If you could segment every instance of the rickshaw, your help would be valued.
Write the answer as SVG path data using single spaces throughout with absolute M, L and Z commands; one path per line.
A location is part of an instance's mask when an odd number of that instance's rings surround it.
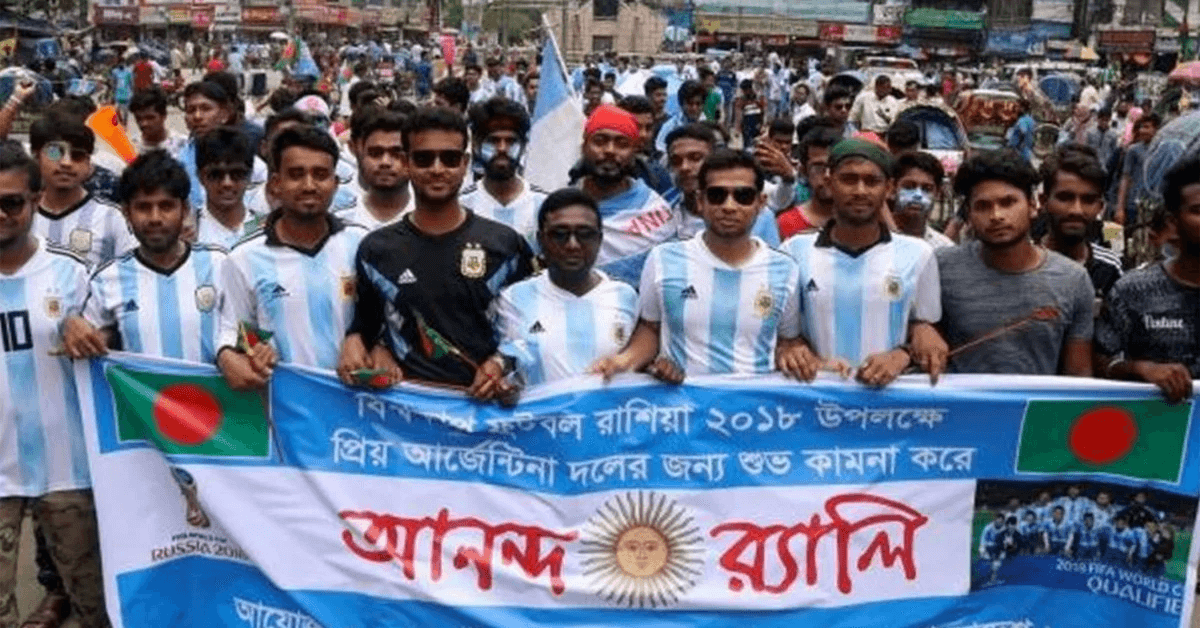
M 1021 116 L 1020 96 L 1014 91 L 987 89 L 980 89 L 961 93 L 956 101 L 955 108 L 959 119 L 965 130 L 968 146 L 975 150 L 996 150 L 1006 146 L 1006 132 Z

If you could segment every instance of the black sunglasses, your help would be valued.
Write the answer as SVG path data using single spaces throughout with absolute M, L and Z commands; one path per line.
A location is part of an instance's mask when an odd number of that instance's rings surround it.
M 721 205 L 725 203 L 728 197 L 732 194 L 734 200 L 738 205 L 748 206 L 753 204 L 758 195 L 758 191 L 753 187 L 744 186 L 733 188 L 714 186 L 705 189 L 705 194 L 708 204 L 713 205 Z
M 18 194 L 10 195 L 0 196 L 0 212 L 12 215 L 20 212 L 29 204 L 30 197 L 26 195 Z
M 442 165 L 448 168 L 456 168 L 460 166 L 463 160 L 465 155 L 464 151 L 458 150 L 443 150 L 439 151 L 427 150 L 411 151 L 411 161 L 413 165 L 419 168 L 429 168 L 433 166 L 435 160 L 440 161 Z
M 547 231 L 547 237 L 553 242 L 558 245 L 566 245 L 573 236 L 580 245 L 593 244 L 599 241 L 601 234 L 599 230 L 589 227 L 579 227 L 574 229 L 564 228 L 555 228 Z
M 235 182 L 245 181 L 250 175 L 250 170 L 243 167 L 222 168 L 218 167 L 205 168 L 204 176 L 210 183 L 218 183 L 224 181 L 227 177 L 232 179 Z

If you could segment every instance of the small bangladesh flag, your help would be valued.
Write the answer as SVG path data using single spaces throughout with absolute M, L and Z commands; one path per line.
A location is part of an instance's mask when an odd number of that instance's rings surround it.
M 147 441 L 166 454 L 180 454 L 266 458 L 269 454 L 270 437 L 263 398 L 257 391 L 241 392 L 232 390 L 220 376 L 184 376 L 140 371 L 111 365 L 106 371 L 106 377 L 114 393 L 118 442 Z
M 1159 400 L 1103 401 L 1033 400 L 1028 403 L 1023 421 L 1016 467 L 1017 472 L 1050 473 L 1103 473 L 1138 479 L 1177 482 L 1183 462 L 1192 406 L 1190 402 L 1173 405 Z

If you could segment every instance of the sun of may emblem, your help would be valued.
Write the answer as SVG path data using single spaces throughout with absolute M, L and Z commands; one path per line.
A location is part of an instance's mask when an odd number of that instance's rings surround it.
M 588 522 L 583 535 L 583 573 L 601 597 L 615 604 L 630 607 L 662 607 L 675 603 L 688 591 L 696 585 L 701 575 L 703 548 L 700 531 L 689 511 L 664 495 L 640 492 L 616 496 L 604 504 Z

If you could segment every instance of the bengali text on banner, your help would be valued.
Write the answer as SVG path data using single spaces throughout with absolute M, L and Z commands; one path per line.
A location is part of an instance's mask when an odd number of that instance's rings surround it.
M 589 377 L 530 391 L 515 409 L 476 404 L 455 393 L 406 384 L 389 391 L 349 390 L 327 373 L 280 365 L 266 393 L 231 391 L 210 367 L 120 354 L 76 365 L 99 519 L 109 612 L 118 628 L 277 626 L 296 628 L 421 625 L 492 626 L 677 625 L 971 628 L 1186 627 L 1193 605 L 1197 552 L 1193 546 L 1200 473 L 1194 402 L 1169 406 L 1150 386 L 1062 378 L 949 376 L 935 387 L 914 375 L 881 392 L 829 379 L 806 385 L 779 378 L 695 378 L 676 388 L 631 375 L 606 386 Z

